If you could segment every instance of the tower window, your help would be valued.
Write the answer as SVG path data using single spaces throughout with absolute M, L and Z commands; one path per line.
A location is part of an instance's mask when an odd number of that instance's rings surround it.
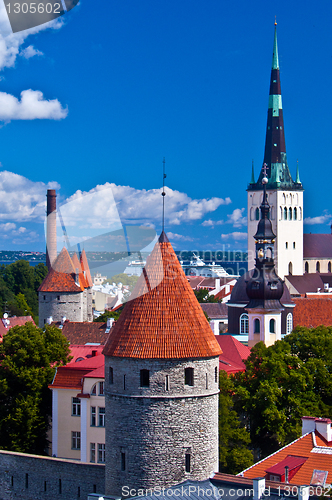
M 256 216 L 256 220 L 259 220 L 260 213 L 259 212 L 259 208 L 256 208 L 255 214 Z
M 318 260 L 316 263 L 316 272 L 320 273 L 320 263 Z
M 269 329 L 270 333 L 273 333 L 274 335 L 275 331 L 275 319 L 272 318 L 269 323 Z
M 288 313 L 286 320 L 286 334 L 290 334 L 292 332 L 293 326 L 293 320 L 292 313 Z
M 114 383 L 113 372 L 113 368 L 111 367 L 109 367 L 109 384 L 113 384 Z
M 329 261 L 328 266 L 328 272 L 331 272 L 331 261 Z
M 169 375 L 166 375 L 165 378 L 165 390 L 168 391 L 169 391 Z
M 215 383 L 218 383 L 218 367 L 215 367 Z
M 280 207 L 280 220 L 282 220 L 283 216 L 283 211 L 281 205 Z
M 185 385 L 192 386 L 194 386 L 194 369 L 192 368 L 185 368 Z
M 289 276 L 290 275 L 292 275 L 293 269 L 292 262 L 289 262 L 288 269 Z
M 260 332 L 260 321 L 257 317 L 254 321 L 254 332 L 255 334 L 259 334 Z
M 287 220 L 287 209 L 288 208 L 284 207 L 284 220 Z
M 297 208 L 295 207 L 293 211 L 294 220 L 297 220 Z
M 302 220 L 302 209 L 303 208 L 299 207 L 299 220 Z
M 121 452 L 121 471 L 125 471 L 126 469 L 126 457 L 124 452 Z
M 305 263 L 305 272 L 308 273 L 309 271 L 309 265 L 307 261 Z
M 296 247 L 296 243 L 294 241 L 293 243 L 293 249 L 297 248 Z
M 292 220 L 292 209 L 290 206 L 289 211 L 289 220 Z
M 285 242 L 285 248 L 288 249 L 288 242 Z
M 206 372 L 206 391 L 208 388 L 208 375 Z
M 191 469 L 191 457 L 190 453 L 186 453 L 185 456 L 185 471 L 189 473 L 190 473 Z
M 240 334 L 248 334 L 249 332 L 249 319 L 248 314 L 244 313 L 240 316 Z
M 143 387 L 149 387 L 149 370 L 145 369 L 141 369 L 143 370 L 140 370 L 140 386 Z
M 126 390 L 126 375 L 124 375 L 123 378 L 123 389 Z

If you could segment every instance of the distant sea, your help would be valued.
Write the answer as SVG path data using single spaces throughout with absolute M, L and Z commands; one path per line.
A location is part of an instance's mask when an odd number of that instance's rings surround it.
M 12 263 L 17 262 L 19 260 L 27 260 L 31 266 L 35 266 L 40 263 L 44 263 L 46 266 L 46 259 L 44 262 L 43 260 L 37 261 L 33 261 L 35 260 L 30 261 L 26 259 L 17 259 L 13 260 L 0 260 L 0 264 L 3 264 L 8 265 Z

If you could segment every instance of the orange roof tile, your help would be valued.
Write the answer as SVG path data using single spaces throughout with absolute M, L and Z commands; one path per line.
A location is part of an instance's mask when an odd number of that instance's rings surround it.
M 49 387 L 56 388 L 63 388 L 70 389 L 81 390 L 83 386 L 83 377 L 92 370 L 90 369 L 78 369 L 67 367 L 59 367 L 56 374 L 55 378 L 53 382 Z
M 84 285 L 80 278 L 79 285 L 76 284 L 75 277 L 76 271 L 67 249 L 64 247 L 53 264 L 52 267 L 43 281 L 38 290 L 40 292 L 82 292 L 84 289 Z
M 293 323 L 294 327 L 298 325 L 311 328 L 315 328 L 320 325 L 331 326 L 332 324 L 332 298 L 316 297 L 314 298 L 291 298 L 296 305 L 293 314 Z
M 255 464 L 243 472 L 243 477 L 248 478 L 263 477 L 267 475 L 267 470 L 283 461 L 290 455 L 308 458 L 305 462 L 290 480 L 289 483 L 299 485 L 310 484 L 314 469 L 328 472 L 327 483 L 331 483 L 332 479 L 332 448 L 328 446 L 325 440 L 321 439 L 317 433 L 306 434 L 265 459 Z M 317 452 L 316 445 L 320 447 L 325 447 L 327 452 L 322 448 L 320 452 Z
M 170 243 L 164 231 L 160 237 L 147 261 L 145 268 L 134 289 L 133 294 L 135 298 L 126 304 L 122 313 L 113 327 L 110 335 L 107 340 L 103 353 L 109 356 L 155 359 L 201 358 L 219 356 L 221 350 L 194 294 Z
M 107 336 L 105 332 L 107 327 L 107 322 L 73 322 L 66 320 L 63 325 L 62 330 L 62 334 L 66 337 L 70 344 L 83 345 L 89 343 L 93 343 L 104 344 L 107 338 Z M 61 325 L 61 322 L 55 322 L 54 325 L 58 327 Z
M 80 261 L 82 268 L 83 274 L 84 272 L 86 282 L 88 287 L 92 287 L 93 285 L 93 280 L 92 280 L 90 271 L 86 255 L 84 248 L 80 256 Z

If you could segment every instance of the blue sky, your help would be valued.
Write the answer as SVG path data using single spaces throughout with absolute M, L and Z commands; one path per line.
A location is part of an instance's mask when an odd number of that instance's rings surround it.
M 3 5 L 0 5 L 0 162 L 0 249 L 44 250 L 43 224 L 46 188 L 57 188 L 59 202 L 81 198 L 85 193 L 98 194 L 94 207 L 83 207 L 82 218 L 87 217 L 92 227 L 107 229 L 106 215 L 111 191 L 121 220 L 128 224 L 142 223 L 154 227 L 158 234 L 161 228 L 162 159 L 166 158 L 166 229 L 176 249 L 245 249 L 246 245 L 246 187 L 250 180 L 252 159 L 258 176 L 263 157 L 275 15 L 278 23 L 278 38 L 287 154 L 290 170 L 294 177 L 298 158 L 301 180 L 305 189 L 304 208 L 305 232 L 329 232 L 332 216 L 330 143 L 332 130 L 330 93 L 332 69 L 331 1 L 320 0 L 314 4 L 306 0 L 299 5 L 288 1 L 267 2 L 262 0 L 225 2 L 218 0 L 81 0 L 80 4 L 45 30 L 44 25 L 29 32 L 10 34 Z M 86 226 L 82 231 L 82 238 L 87 237 Z

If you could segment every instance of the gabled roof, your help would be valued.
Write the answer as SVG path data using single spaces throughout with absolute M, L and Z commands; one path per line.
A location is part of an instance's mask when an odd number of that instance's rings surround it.
M 127 302 L 121 315 L 112 329 L 112 333 L 108 338 L 103 353 L 108 356 L 125 357 L 151 359 L 166 359 L 205 358 L 217 356 L 221 353 L 220 348 L 197 300 L 166 235 L 163 231 L 160 237 L 147 261 L 146 265 L 134 289 L 133 294 L 136 298 Z
M 67 367 L 59 367 L 56 374 L 55 378 L 53 382 L 49 387 L 60 389 L 58 388 L 81 390 L 83 386 L 83 379 L 86 374 L 91 370 L 87 369 L 79 369 Z
M 236 373 L 240 371 L 245 371 L 246 367 L 243 361 L 247 359 L 251 352 L 249 348 L 240 342 L 231 335 L 217 335 L 215 337 L 223 353 L 219 357 L 219 369 L 227 372 L 228 373 Z
M 303 234 L 303 258 L 306 259 L 314 258 L 319 259 L 326 258 L 332 260 L 332 234 Z
M 290 472 L 294 469 L 302 465 L 306 462 L 308 458 L 306 457 L 302 457 L 290 455 L 288 455 L 285 459 L 266 470 L 267 473 L 279 475 L 284 475 L 285 473 L 285 469 L 286 465 L 289 469 L 289 473 Z
M 76 345 L 70 344 L 70 355 L 72 356 L 72 360 L 65 366 L 70 366 L 77 363 L 81 360 L 89 360 L 98 356 L 102 355 L 103 345 Z
M 289 484 L 304 485 L 310 485 L 314 470 L 324 471 L 328 472 L 327 483 L 332 483 L 332 449 L 331 444 L 322 439 L 317 432 L 311 432 L 301 437 L 268 457 L 255 464 L 241 473 L 246 478 L 266 477 L 267 472 L 272 467 L 282 463 L 289 455 L 300 457 L 306 459 L 295 474 L 289 480 Z
M 63 335 L 66 337 L 70 344 L 82 345 L 90 343 L 104 344 L 107 338 L 108 334 L 105 333 L 107 328 L 107 322 L 73 322 L 66 320 L 63 325 L 62 330 Z M 58 327 L 61 325 L 61 322 L 55 322 L 54 325 Z
M 288 275 L 285 277 L 291 284 L 297 292 L 299 294 L 304 294 L 310 292 L 317 292 L 317 289 L 320 288 L 322 289 L 324 287 L 324 283 L 320 274 L 318 273 L 305 273 L 302 275 Z
M 323 293 L 323 297 L 307 298 L 293 298 L 293 301 L 296 305 L 293 311 L 293 326 L 304 326 L 310 328 L 315 328 L 320 325 L 331 326 L 332 324 L 332 299 L 324 297 Z
M 200 303 L 201 306 L 203 310 L 207 314 L 210 319 L 214 319 L 227 318 L 228 314 L 228 310 L 226 304 L 222 303 Z
M 2 338 L 12 327 L 17 326 L 22 326 L 26 324 L 28 322 L 32 322 L 34 326 L 35 324 L 33 318 L 30 316 L 13 316 L 13 317 L 6 318 L 8 319 L 2 318 L 0 321 L 0 338 Z

